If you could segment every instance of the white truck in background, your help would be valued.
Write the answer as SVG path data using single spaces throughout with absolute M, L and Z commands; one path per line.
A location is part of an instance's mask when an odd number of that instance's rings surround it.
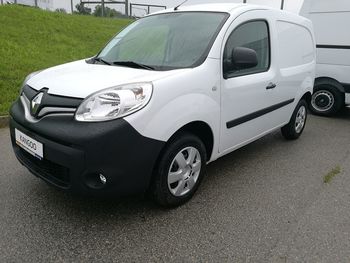
M 310 108 L 313 112 L 320 115 L 329 116 L 334 114 L 344 107 L 350 105 L 350 0 L 305 0 L 300 11 L 300 15 L 308 18 L 313 22 L 317 46 L 317 58 L 316 77 L 314 89 L 314 93 L 312 97 Z

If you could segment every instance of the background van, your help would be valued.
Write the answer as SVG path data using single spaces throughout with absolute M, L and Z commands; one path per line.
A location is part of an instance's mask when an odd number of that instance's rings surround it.
M 316 39 L 317 49 L 317 58 L 316 77 L 313 97 L 311 103 L 311 110 L 315 113 L 323 115 L 331 115 L 337 112 L 345 105 L 350 105 L 350 13 L 350 0 L 305 0 L 299 15 L 307 17 L 313 22 Z

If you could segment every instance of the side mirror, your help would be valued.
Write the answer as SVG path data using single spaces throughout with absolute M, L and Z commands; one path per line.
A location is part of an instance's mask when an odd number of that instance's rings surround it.
M 237 47 L 233 49 L 232 54 L 232 68 L 236 70 L 247 69 L 255 67 L 258 65 L 258 60 L 256 51 L 252 49 L 243 47 Z

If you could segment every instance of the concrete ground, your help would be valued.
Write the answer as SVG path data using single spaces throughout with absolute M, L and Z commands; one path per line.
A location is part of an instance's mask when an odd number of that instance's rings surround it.
M 184 206 L 171 210 L 165 210 L 140 197 L 106 201 L 75 197 L 57 191 L 32 175 L 18 163 L 13 154 L 7 129 L 0 129 L 0 262 L 201 262 L 350 262 L 350 110 L 346 110 L 342 115 L 335 118 L 310 117 L 303 135 L 298 141 L 287 142 L 276 132 L 209 165 L 206 177 L 194 198 Z M 324 177 L 337 166 L 342 171 L 329 182 L 324 184 Z

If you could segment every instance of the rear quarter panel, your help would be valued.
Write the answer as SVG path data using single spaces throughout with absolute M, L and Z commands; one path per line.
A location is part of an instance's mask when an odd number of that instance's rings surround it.
M 310 20 L 293 14 L 288 12 L 280 12 L 276 17 L 276 27 L 278 42 L 278 50 L 279 78 L 278 82 L 284 87 L 286 96 L 295 99 L 294 104 L 291 105 L 290 117 L 296 105 L 304 94 L 308 92 L 312 93 L 315 77 L 316 55 L 316 44 L 312 24 Z

